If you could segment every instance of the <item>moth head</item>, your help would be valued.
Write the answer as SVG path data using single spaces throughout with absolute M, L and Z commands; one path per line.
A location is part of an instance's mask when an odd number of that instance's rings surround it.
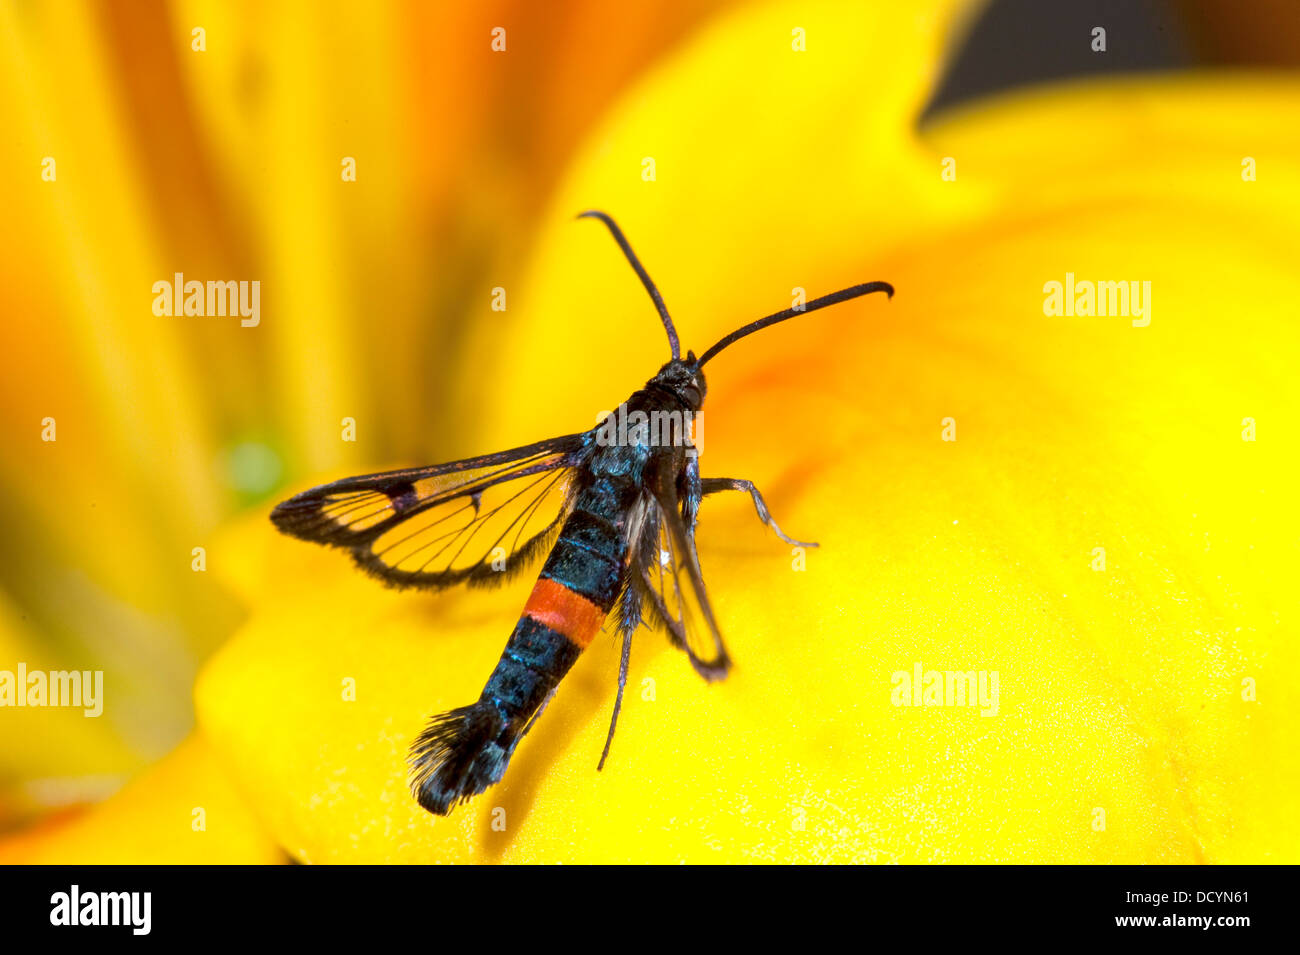
M 707 384 L 702 370 L 698 367 L 694 353 L 689 350 L 685 358 L 674 358 L 662 366 L 653 380 L 654 383 L 673 392 L 685 407 L 692 411 L 699 411 L 707 394 Z

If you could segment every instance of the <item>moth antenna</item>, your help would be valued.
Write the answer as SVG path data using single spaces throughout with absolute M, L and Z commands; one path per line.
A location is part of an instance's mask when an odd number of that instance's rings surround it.
M 679 340 L 673 323 L 662 297 L 621 230 L 611 217 L 605 213 L 597 210 L 588 210 L 579 214 L 577 218 L 594 218 L 600 220 L 607 226 L 652 299 L 666 329 L 671 350 L 671 357 L 675 360 L 680 358 Z
M 799 315 L 814 311 L 867 294 L 884 290 L 891 299 L 894 292 L 893 285 L 883 281 L 875 281 L 854 286 L 818 298 L 801 306 L 795 306 L 757 320 L 730 333 L 707 350 L 695 363 L 695 367 L 701 367 L 718 353 L 736 341 L 761 329 Z

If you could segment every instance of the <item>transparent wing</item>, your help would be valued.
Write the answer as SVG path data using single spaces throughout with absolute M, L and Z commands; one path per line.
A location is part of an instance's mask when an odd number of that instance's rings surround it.
M 345 479 L 305 491 L 278 505 L 270 516 L 279 530 L 292 536 L 348 550 L 361 568 L 392 586 L 440 589 L 462 583 L 490 585 L 501 582 L 547 550 L 568 511 L 568 480 L 573 468 L 584 460 L 588 443 L 580 433 L 494 454 L 431 467 L 400 470 Z
M 662 626 L 673 644 L 684 651 L 697 671 L 708 680 L 725 678 L 730 666 L 730 661 L 710 604 L 692 539 L 685 526 L 672 480 L 662 480 L 647 503 L 636 556 L 638 586 L 651 609 L 651 621 Z

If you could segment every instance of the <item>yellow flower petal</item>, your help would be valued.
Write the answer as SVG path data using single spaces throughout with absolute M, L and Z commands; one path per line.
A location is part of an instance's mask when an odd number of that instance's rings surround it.
M 387 594 L 334 555 L 276 538 L 261 518 L 234 530 L 224 546 L 239 565 L 225 575 L 254 604 L 250 623 L 207 667 L 195 694 L 205 738 L 280 844 L 305 861 L 1295 861 L 1300 830 L 1287 801 L 1300 775 L 1291 590 L 1296 560 L 1295 309 L 1300 283 L 1287 252 L 1299 213 L 1296 82 L 1284 78 L 1150 79 L 1046 90 L 993 102 L 915 132 L 912 125 L 951 15 L 945 5 L 894 10 L 828 3 L 769 5 L 722 19 L 645 80 L 584 146 L 554 198 L 525 287 L 461 372 L 476 453 L 586 426 L 655 370 L 665 353 L 661 331 L 639 287 L 598 225 L 569 221 L 577 209 L 600 206 L 618 215 L 664 291 L 686 344 L 699 350 L 743 321 L 856 280 L 890 279 L 900 294 L 842 306 L 748 339 L 710 365 L 704 471 L 755 479 L 787 531 L 821 540 L 803 571 L 739 496 L 708 501 L 700 529 L 701 560 L 738 668 L 725 683 L 706 687 L 657 634 L 637 636 L 629 697 L 606 772 L 594 773 L 613 696 L 614 642 L 597 640 L 518 752 L 502 784 L 445 821 L 423 814 L 405 792 L 405 750 L 428 715 L 476 697 L 528 592 L 525 581 L 492 593 Z M 1087 279 L 1151 281 L 1152 321 L 1043 315 L 1044 284 L 1070 272 Z M 997 671 L 997 708 L 895 706 L 893 677 L 913 669 Z M 791 29 L 807 30 L 807 52 L 790 50 Z M 1258 181 L 1241 179 L 1242 158 L 1257 160 Z M 956 161 L 956 181 L 939 177 L 945 156 Z
M 201 739 L 193 736 L 139 778 L 105 802 L 83 812 L 52 819 L 19 834 L 0 839 L 0 864 L 65 864 L 88 865 L 155 864 L 267 864 L 285 861 L 283 853 L 266 837 L 240 795 L 233 790 Z
M 85 716 L 85 708 L 7 707 L 0 711 L 0 833 L 13 828 L 30 817 L 64 804 L 101 797 L 141 764 L 140 756 L 125 746 L 110 718 Z M 0 671 L 16 675 L 19 663 L 25 664 L 27 673 L 60 669 L 4 594 L 0 591 Z M 50 739 L 58 739 L 58 745 L 51 745 Z
M 651 310 L 600 228 L 566 221 L 573 209 L 599 205 L 620 216 L 696 351 L 742 321 L 784 306 L 795 285 L 813 295 L 868 278 L 894 281 L 897 299 L 854 303 L 748 340 L 711 365 L 704 470 L 754 478 L 788 531 L 821 538 L 802 574 L 741 499 L 709 501 L 700 528 L 701 556 L 738 668 L 724 684 L 706 687 L 658 636 L 638 636 L 628 703 L 606 772 L 594 773 L 613 691 L 613 641 L 597 640 L 521 748 L 501 785 L 445 821 L 424 815 L 406 795 L 401 761 L 424 716 L 477 695 L 527 589 L 427 598 L 353 586 L 345 570 L 264 608 L 205 673 L 198 695 L 202 723 L 293 850 L 312 860 L 1253 861 L 1296 858 L 1300 833 L 1284 799 L 1298 776 L 1287 611 L 1297 513 L 1285 477 L 1295 470 L 1296 398 L 1285 377 L 1298 354 L 1291 306 L 1300 290 L 1282 245 L 1296 220 L 1293 84 L 1244 78 L 1219 94 L 1194 79 L 1132 81 L 1003 100 L 913 135 L 906 124 L 920 92 L 898 63 L 872 66 L 891 48 L 933 49 L 935 29 L 831 5 L 767 8 L 723 21 L 639 90 L 586 149 L 557 197 L 521 312 L 483 360 L 497 359 L 485 447 L 583 427 L 656 368 L 665 349 Z M 1043 284 L 1065 274 L 1152 282 L 1152 323 L 1043 315 Z M 893 673 L 924 668 L 999 671 L 998 711 L 894 706 Z M 784 60 L 790 25 L 808 25 L 805 58 Z M 1269 176 L 1242 182 L 1241 156 L 1256 155 Z M 640 181 L 640 158 L 659 157 L 657 182 Z M 1244 417 L 1267 423 L 1254 443 L 1240 439 Z M 957 157 L 957 181 L 939 179 L 944 155 Z M 956 419 L 957 441 L 940 440 L 945 417 Z

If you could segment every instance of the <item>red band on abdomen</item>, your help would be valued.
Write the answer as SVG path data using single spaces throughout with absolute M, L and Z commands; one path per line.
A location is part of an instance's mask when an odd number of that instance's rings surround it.
M 548 578 L 539 578 L 523 610 L 523 614 L 557 632 L 562 634 L 578 646 L 585 649 L 600 629 L 606 616 L 606 612 L 586 598 L 561 584 Z

